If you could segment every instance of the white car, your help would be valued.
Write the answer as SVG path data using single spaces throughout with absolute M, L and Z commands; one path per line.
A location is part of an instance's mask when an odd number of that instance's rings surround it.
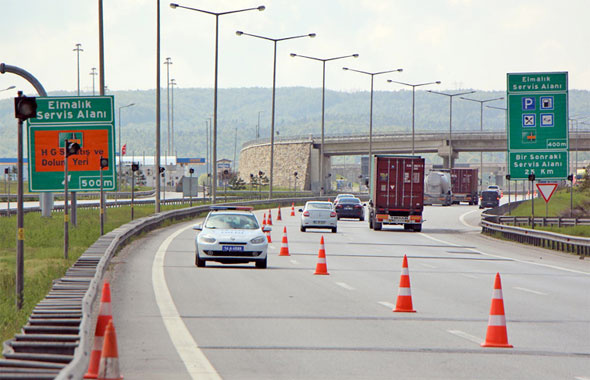
M 304 209 L 298 209 L 302 213 L 301 218 L 301 222 L 300 231 L 305 232 L 307 228 L 316 228 L 331 229 L 332 233 L 337 233 L 337 215 L 335 211 L 334 206 L 331 202 L 321 201 L 308 201 L 305 205 Z
M 270 225 L 262 228 L 256 217 L 252 212 L 252 207 L 228 206 L 213 206 L 203 224 L 197 224 L 192 229 L 200 231 L 195 238 L 195 266 L 204 267 L 207 261 L 214 261 L 229 264 L 255 262 L 256 268 L 267 268 L 267 256 L 268 242 L 264 232 L 271 231 Z
M 487 189 L 487 190 L 492 191 L 497 191 L 501 198 L 503 196 L 503 192 L 499 186 L 497 185 L 489 185 Z

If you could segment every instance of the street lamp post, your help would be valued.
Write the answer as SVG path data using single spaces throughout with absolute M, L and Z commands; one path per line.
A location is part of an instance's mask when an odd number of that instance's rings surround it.
M 483 109 L 484 103 L 485 103 L 497 100 L 503 100 L 504 98 L 505 97 L 501 97 L 490 99 L 480 100 L 462 97 L 459 98 L 461 99 L 480 103 L 480 132 L 483 132 Z M 480 154 L 480 182 L 479 180 L 480 189 L 479 191 L 481 195 L 483 188 L 483 151 L 481 151 Z
M 214 82 L 213 132 L 212 156 L 213 165 L 216 166 L 217 156 L 217 104 L 218 82 L 218 46 L 219 24 L 219 16 L 253 10 L 264 11 L 265 6 L 222 12 L 213 12 L 184 6 L 171 2 L 170 7 L 174 9 L 179 8 L 195 11 L 215 16 L 215 59 Z M 216 202 L 217 169 L 213 170 L 212 203 Z
M 449 171 L 450 187 L 452 190 L 452 176 L 450 172 L 452 168 L 452 101 L 455 96 L 460 96 L 470 94 L 476 91 L 470 91 L 453 94 L 446 93 L 433 91 L 428 89 L 428 92 L 445 96 L 449 97 L 449 154 L 448 165 Z
M 373 73 L 354 69 L 343 67 L 343 70 L 347 71 L 351 71 L 367 75 L 370 75 L 371 79 L 370 102 L 369 128 L 369 144 L 368 148 L 369 162 L 370 167 L 372 164 L 372 134 L 373 126 L 372 122 L 373 118 L 373 104 L 374 76 L 387 73 L 397 72 L 401 72 L 404 70 L 400 68 L 393 70 L 377 72 Z M 369 169 L 369 173 L 372 173 L 371 169 Z
M 119 174 L 118 189 L 119 193 L 121 191 L 122 169 L 122 159 L 121 138 L 121 109 L 124 108 L 130 107 L 135 105 L 135 103 L 130 103 L 130 104 L 123 106 L 119 107 L 119 123 L 118 140 L 119 162 Z
M 95 77 L 99 74 L 96 71 L 96 67 L 94 67 L 91 69 L 91 73 L 88 74 L 92 76 L 92 93 L 94 97 L 95 95 Z
M 257 139 L 260 138 L 260 114 L 264 112 L 265 111 L 258 111 L 258 121 L 256 131 L 256 137 Z
M 275 102 L 276 80 L 277 49 L 277 43 L 281 41 L 289 40 L 307 37 L 313 38 L 317 35 L 314 33 L 281 38 L 271 38 L 263 36 L 251 34 L 240 31 L 235 31 L 238 36 L 244 35 L 253 37 L 273 42 L 274 47 L 273 70 L 272 104 L 271 111 L 271 134 L 270 157 L 270 168 L 269 191 L 269 199 L 272 199 L 273 182 L 274 174 L 273 176 L 274 162 L 274 143 L 275 113 Z
M 355 54 L 324 59 L 314 57 L 299 55 L 291 52 L 290 57 L 299 57 L 313 60 L 322 62 L 323 66 L 322 96 L 322 109 L 321 132 L 320 159 L 320 168 L 319 172 L 320 184 L 320 196 L 324 196 L 324 190 L 325 180 L 323 172 L 324 150 L 324 127 L 325 105 L 325 72 L 326 62 L 331 61 L 347 58 L 353 57 L 358 58 L 359 54 Z
M 430 82 L 417 84 L 411 84 L 392 80 L 388 80 L 389 83 L 395 83 L 403 85 L 412 87 L 412 157 L 415 153 L 415 88 L 417 87 L 436 84 L 440 84 L 441 81 Z
M 495 109 L 504 111 L 505 117 L 505 128 L 507 128 L 508 114 L 508 110 L 507 108 L 494 106 L 486 105 L 487 108 Z M 506 164 L 507 172 L 510 173 L 509 162 L 509 158 L 507 153 L 506 158 Z M 525 191 L 524 187 L 525 183 L 523 180 L 523 195 L 525 194 L 524 191 Z M 517 180 L 515 187 L 517 191 L 518 182 Z M 491 181 L 492 180 L 488 180 L 488 185 Z
M 170 86 L 169 69 L 172 62 L 170 57 L 167 57 L 165 62 L 164 63 L 167 67 L 167 156 L 171 154 L 170 133 Z
M 174 134 L 174 86 L 177 86 L 177 84 L 174 78 L 170 80 L 171 98 L 171 149 L 172 152 L 176 157 L 174 143 L 175 139 Z
M 76 51 L 77 59 L 77 96 L 80 96 L 80 66 L 79 62 L 80 52 L 84 51 L 83 50 L 80 43 L 75 44 L 76 48 L 72 50 L 75 51 Z

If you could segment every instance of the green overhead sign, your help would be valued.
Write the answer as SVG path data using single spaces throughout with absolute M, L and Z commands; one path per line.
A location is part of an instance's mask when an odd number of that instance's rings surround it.
M 536 179 L 566 179 L 568 174 L 569 143 L 568 130 L 568 72 L 552 72 L 550 73 L 527 73 L 507 74 L 507 89 L 508 109 L 507 132 L 509 173 L 512 179 L 528 179 L 529 174 L 535 174 Z
M 64 190 L 65 140 L 77 142 L 80 146 L 78 154 L 70 156 L 68 160 L 68 190 L 73 191 L 95 191 L 101 188 L 101 178 L 100 157 L 109 158 L 109 166 L 103 170 L 102 186 L 104 190 L 112 190 L 116 188 L 115 152 L 113 106 L 113 96 L 97 96 L 95 97 L 37 97 L 37 119 L 28 119 L 28 150 L 29 188 L 31 192 L 51 192 Z

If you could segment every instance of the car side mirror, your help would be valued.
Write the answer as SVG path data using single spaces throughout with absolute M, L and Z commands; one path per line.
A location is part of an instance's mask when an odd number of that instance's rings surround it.
M 298 212 L 303 212 L 303 209 L 299 209 Z
M 202 224 L 197 224 L 192 227 L 194 229 L 192 230 L 202 231 L 203 227 L 202 229 Z
M 262 231 L 265 232 L 270 232 L 272 231 L 272 227 L 271 226 L 265 225 L 264 227 L 263 225 Z

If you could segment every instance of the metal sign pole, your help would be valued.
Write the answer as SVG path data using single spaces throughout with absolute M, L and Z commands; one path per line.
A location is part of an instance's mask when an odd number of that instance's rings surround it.
M 68 259 L 69 232 L 69 226 L 68 203 L 68 155 L 67 151 L 69 142 L 66 138 L 64 148 L 64 259 Z
M 103 158 L 101 155 L 100 160 L 101 160 L 100 175 L 100 236 L 104 235 L 104 203 L 103 180 L 103 171 L 102 162 Z

